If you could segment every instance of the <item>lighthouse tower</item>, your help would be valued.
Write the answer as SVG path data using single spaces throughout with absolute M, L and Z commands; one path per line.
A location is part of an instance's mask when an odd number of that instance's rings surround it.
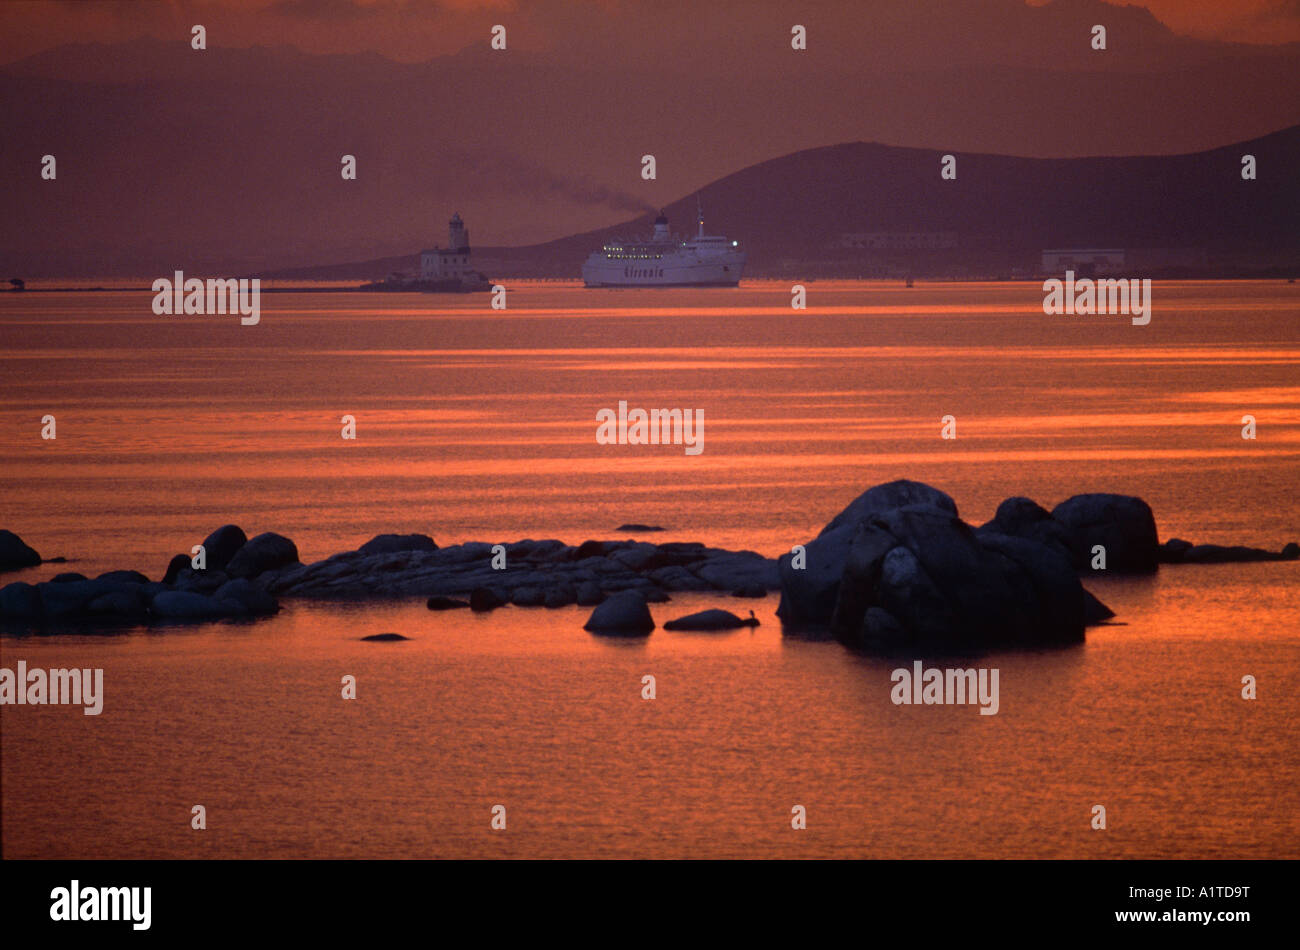
M 459 214 L 454 213 L 448 224 L 449 247 L 445 248 L 434 248 L 421 252 L 421 279 L 428 281 L 452 279 L 472 279 L 477 276 L 472 266 L 469 234 Z
M 462 251 L 469 253 L 469 233 L 457 211 L 449 221 L 449 248 L 453 251 Z

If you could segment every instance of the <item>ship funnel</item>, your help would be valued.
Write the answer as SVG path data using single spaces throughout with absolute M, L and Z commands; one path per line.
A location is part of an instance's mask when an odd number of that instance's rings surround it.
M 669 239 L 668 218 L 662 209 L 654 222 L 654 239 L 657 241 L 666 241 Z

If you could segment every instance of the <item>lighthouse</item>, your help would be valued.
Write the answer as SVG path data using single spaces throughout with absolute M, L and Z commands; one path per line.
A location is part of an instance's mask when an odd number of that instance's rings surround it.
M 435 248 L 421 251 L 421 279 L 427 281 L 453 279 L 472 279 L 478 276 L 471 264 L 471 252 L 468 231 L 458 212 L 453 214 L 448 224 L 448 233 L 449 243 L 447 248 Z
M 462 251 L 467 254 L 470 248 L 469 241 L 469 233 L 457 211 L 449 221 L 449 248 L 453 251 Z

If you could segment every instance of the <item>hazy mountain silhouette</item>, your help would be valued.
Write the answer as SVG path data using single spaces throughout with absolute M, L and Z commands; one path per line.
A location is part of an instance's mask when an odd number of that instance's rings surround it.
M 1190 155 L 1116 158 L 1037 159 L 958 153 L 956 181 L 940 178 L 942 152 L 855 143 L 803 151 L 742 170 L 700 189 L 708 231 L 742 239 L 750 254 L 750 274 L 814 272 L 854 273 L 861 261 L 946 271 L 990 273 L 1033 263 L 1046 248 L 1122 248 L 1138 260 L 1166 265 L 1195 255 L 1161 256 L 1162 251 L 1203 251 L 1207 266 L 1261 267 L 1300 264 L 1300 178 L 1291 171 L 1300 166 L 1300 125 L 1257 139 Z M 505 275 L 577 276 L 581 260 L 608 239 L 650 231 L 653 215 L 643 215 L 616 225 L 528 247 L 477 249 L 482 268 Z M 952 232 L 957 246 L 941 252 L 863 254 L 837 247 L 843 234 L 866 232 Z M 272 273 L 277 276 L 329 279 L 378 276 L 415 267 L 415 257 L 405 256 L 355 264 Z M 691 233 L 695 229 L 696 195 L 688 195 L 666 206 L 674 230 Z M 1258 179 L 1242 180 L 1242 155 L 1255 156 Z
M 0 67 L 0 114 L 6 116 L 0 157 L 0 260 L 23 277 L 167 273 L 177 267 L 221 273 L 399 256 L 439 242 L 449 213 L 460 210 L 479 245 L 524 245 L 607 226 L 634 209 L 682 200 L 709 185 L 711 215 L 765 254 L 779 242 L 770 220 L 729 202 L 729 175 L 741 168 L 841 142 L 877 141 L 958 154 L 961 173 L 945 194 L 975 216 L 981 152 L 1042 156 L 1175 154 L 1262 135 L 1300 120 L 1300 48 L 1212 43 L 1175 36 L 1143 9 L 1078 0 L 1031 8 L 1010 0 L 881 3 L 866 16 L 855 6 L 810 9 L 808 55 L 789 50 L 789 10 L 762 0 L 737 22 L 672 1 L 647 12 L 630 8 L 596 30 L 574 28 L 554 49 L 492 53 L 484 43 L 421 63 L 397 63 L 373 53 L 312 55 L 284 45 L 192 51 L 183 41 L 68 45 Z M 883 221 L 896 200 L 920 222 L 942 218 L 924 191 L 857 190 L 846 208 L 811 206 L 859 222 L 867 211 Z M 933 157 L 918 152 L 859 172 L 927 183 Z M 1109 25 L 1108 51 L 1090 51 L 1087 29 L 1100 19 Z M 793 193 L 789 182 L 762 200 L 778 216 Z M 640 158 L 650 152 L 658 159 L 657 181 L 640 180 Z M 358 156 L 358 180 L 340 180 L 342 155 Z M 59 161 L 56 182 L 38 177 L 45 153 Z M 1062 202 L 1047 170 L 1036 195 Z M 1281 172 L 1263 164 L 1257 193 Z M 684 206 L 672 209 L 678 228 L 694 219 Z

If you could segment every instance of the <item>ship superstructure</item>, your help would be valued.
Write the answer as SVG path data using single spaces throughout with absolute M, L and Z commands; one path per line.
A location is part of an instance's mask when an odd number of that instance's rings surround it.
M 698 218 L 698 231 L 694 237 L 684 239 L 670 233 L 667 216 L 662 210 L 655 220 L 653 233 L 643 240 L 611 242 L 589 256 L 582 269 L 583 279 L 587 287 L 737 286 L 740 281 L 746 257 L 738 242 L 725 236 L 705 234 L 702 209 Z

